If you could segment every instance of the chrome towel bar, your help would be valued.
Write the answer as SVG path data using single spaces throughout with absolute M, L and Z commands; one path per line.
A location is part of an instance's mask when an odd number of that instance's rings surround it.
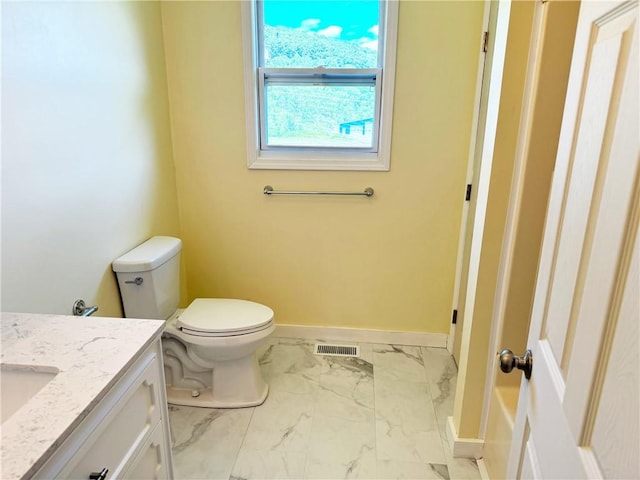
M 271 185 L 266 185 L 263 190 L 264 195 L 331 195 L 354 196 L 365 196 L 370 197 L 374 195 L 374 189 L 370 187 L 366 187 L 363 192 L 347 192 L 325 191 L 296 191 L 274 190 Z

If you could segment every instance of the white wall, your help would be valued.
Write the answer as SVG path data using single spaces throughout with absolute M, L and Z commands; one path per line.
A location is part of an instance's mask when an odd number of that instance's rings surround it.
M 69 313 L 74 300 L 81 298 L 100 307 L 99 315 L 121 315 L 119 293 L 109 262 L 153 234 L 178 235 L 177 203 L 171 145 L 160 9 L 158 2 L 2 2 L 2 263 L 1 306 L 3 311 Z

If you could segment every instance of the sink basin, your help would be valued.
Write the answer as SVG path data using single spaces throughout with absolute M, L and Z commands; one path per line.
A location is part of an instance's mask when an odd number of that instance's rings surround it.
M 56 376 L 59 372 L 58 368 L 46 366 L 18 365 L 14 364 L 0 364 L 0 399 L 1 403 L 0 416 L 0 423 L 4 423 L 9 418 L 32 398 Z

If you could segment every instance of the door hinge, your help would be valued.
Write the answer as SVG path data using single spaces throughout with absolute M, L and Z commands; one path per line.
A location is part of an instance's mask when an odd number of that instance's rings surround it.
M 465 197 L 465 201 L 470 201 L 471 197 L 472 188 L 472 184 L 467 184 L 466 189 Z
M 489 32 L 487 31 L 485 31 L 483 35 L 482 46 L 482 52 L 485 52 L 485 54 L 488 50 Z
M 452 324 L 456 324 L 457 322 L 457 317 L 458 313 L 457 309 L 455 309 L 453 310 L 452 319 Z

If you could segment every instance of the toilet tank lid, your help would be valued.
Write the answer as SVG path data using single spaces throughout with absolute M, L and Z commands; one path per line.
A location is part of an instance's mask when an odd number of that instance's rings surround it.
M 167 236 L 155 236 L 146 241 L 123 255 L 112 262 L 112 268 L 114 272 L 140 272 L 152 270 L 163 264 L 176 255 L 181 249 L 181 239 Z

